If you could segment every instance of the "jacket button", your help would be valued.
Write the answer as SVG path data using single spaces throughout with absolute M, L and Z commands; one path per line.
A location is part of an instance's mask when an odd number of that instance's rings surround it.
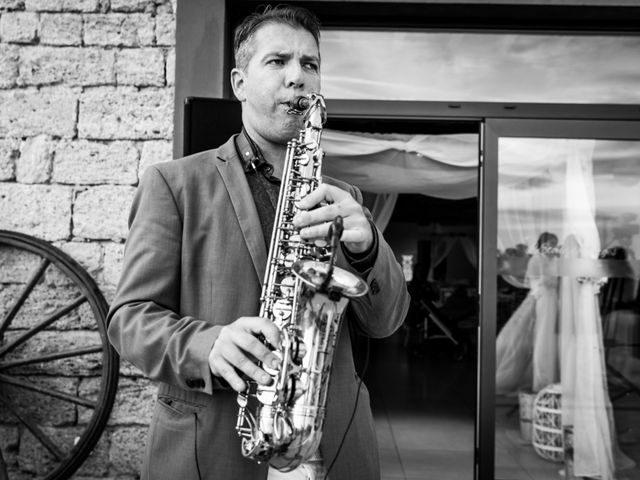
M 373 279 L 370 284 L 371 293 L 375 295 L 375 294 L 379 293 L 380 289 L 379 285 L 376 279 Z
M 203 379 L 199 378 L 190 378 L 188 379 L 187 379 L 185 383 L 186 383 L 187 387 L 192 388 L 203 388 L 205 387 L 205 383 Z

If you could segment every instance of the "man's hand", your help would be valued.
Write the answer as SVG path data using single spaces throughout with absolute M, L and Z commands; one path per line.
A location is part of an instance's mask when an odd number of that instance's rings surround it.
M 318 188 L 299 201 L 297 205 L 303 211 L 298 213 L 293 220 L 294 225 L 300 229 L 301 238 L 308 240 L 325 239 L 332 221 L 339 215 L 343 217 L 344 229 L 341 240 L 349 251 L 353 253 L 361 253 L 367 251 L 373 243 L 373 233 L 369 222 L 364 213 L 363 207 L 347 192 L 337 187 L 325 184 L 321 184 Z M 312 210 L 308 210 L 318 205 L 320 206 Z
M 272 377 L 257 365 L 258 361 L 272 368 L 278 368 L 280 360 L 257 336 L 262 335 L 270 345 L 277 349 L 280 347 L 280 331 L 273 323 L 267 319 L 259 317 L 241 317 L 232 323 L 223 327 L 210 352 L 208 360 L 211 372 L 215 375 L 224 378 L 235 391 L 240 392 L 246 390 L 246 383 L 238 373 L 242 373 L 262 385 L 268 385 L 273 381 Z

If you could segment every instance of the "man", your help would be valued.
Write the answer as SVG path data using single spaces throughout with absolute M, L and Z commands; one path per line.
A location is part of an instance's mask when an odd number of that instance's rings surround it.
M 242 105 L 243 131 L 217 149 L 150 167 L 142 178 L 132 208 L 122 276 L 109 316 L 109 337 L 119 353 L 159 384 L 158 400 L 149 432 L 142 477 L 154 479 L 274 479 L 280 474 L 241 455 L 239 438 L 236 433 L 237 394 L 247 387 L 243 375 L 267 386 L 273 380 L 256 362 L 277 366 L 278 359 L 257 336 L 262 336 L 277 349 L 280 345 L 279 331 L 270 320 L 257 317 L 274 211 L 288 140 L 298 136 L 302 117 L 288 114 L 293 98 L 320 90 L 319 24 L 307 10 L 291 7 L 277 7 L 249 17 L 237 28 L 234 47 L 237 65 L 230 74 L 234 93 Z M 361 195 L 356 188 L 329 178 L 322 186 L 299 202 L 302 211 L 295 220 L 303 238 L 310 240 L 326 237 L 330 222 L 339 214 L 345 219 L 337 265 L 361 276 L 370 285 L 369 295 L 351 301 L 336 348 L 322 443 L 318 455 L 327 467 L 336 459 L 329 475 L 332 480 L 379 478 L 377 448 L 368 395 L 363 384 L 356 407 L 358 381 L 353 364 L 349 328 L 356 328 L 372 337 L 388 336 L 402 323 L 409 302 L 400 266 L 360 203 Z M 355 406 L 352 427 L 346 429 Z M 346 439 L 338 456 L 338 448 L 346 432 Z

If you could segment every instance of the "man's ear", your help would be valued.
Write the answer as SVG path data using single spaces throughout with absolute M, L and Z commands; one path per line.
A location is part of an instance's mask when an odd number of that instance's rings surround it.
M 244 86 L 245 72 L 237 68 L 232 68 L 230 76 L 231 84 L 234 94 L 238 100 L 242 102 L 246 100 L 246 96 L 244 90 Z

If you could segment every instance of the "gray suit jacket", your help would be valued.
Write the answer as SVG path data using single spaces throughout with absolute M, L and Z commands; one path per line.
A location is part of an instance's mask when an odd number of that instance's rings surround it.
M 232 139 L 220 148 L 149 167 L 142 179 L 132 206 L 122 274 L 108 317 L 109 338 L 121 356 L 141 369 L 150 379 L 159 382 L 158 400 L 149 432 L 142 478 L 160 479 L 265 479 L 268 467 L 243 458 L 235 428 L 237 414 L 236 393 L 210 374 L 208 355 L 222 327 L 240 317 L 258 315 L 262 280 L 268 255 L 254 202 Z M 408 307 L 408 297 L 402 272 L 390 248 L 379 234 L 379 250 L 375 265 L 364 277 L 371 289 L 367 296 L 351 301 L 343 324 L 349 322 L 371 337 L 387 337 L 402 323 Z M 342 328 L 336 349 L 321 450 L 327 464 L 334 458 L 354 407 L 358 380 L 354 367 L 348 328 Z M 352 427 L 330 475 L 332 479 L 375 479 L 379 477 L 377 446 L 368 393 L 363 385 Z M 361 202 L 359 190 L 338 181 L 326 179 L 350 192 Z M 354 272 L 340 252 L 337 265 Z

